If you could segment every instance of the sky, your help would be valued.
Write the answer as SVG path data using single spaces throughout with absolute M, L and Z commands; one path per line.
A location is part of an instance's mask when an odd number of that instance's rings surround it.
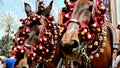
M 24 2 L 29 3 L 31 5 L 32 11 L 36 11 L 36 1 L 38 0 L 0 0 L 0 19 L 1 17 L 0 22 L 0 40 L 4 34 L 6 34 L 6 32 L 5 32 L 7 27 L 8 26 L 4 25 L 4 21 L 2 19 L 6 18 L 5 17 L 4 13 L 5 14 L 7 14 L 11 16 L 12 18 L 13 16 L 14 21 L 10 24 L 13 26 L 12 30 L 15 31 L 16 31 L 21 24 L 20 25 L 19 19 L 24 18 L 26 18 L 26 15 L 24 11 Z M 55 16 L 56 20 L 54 21 L 57 22 L 57 20 L 58 16 L 57 16 L 61 8 L 64 7 L 64 0 L 53 0 L 53 6 L 52 10 L 51 15 Z M 46 7 L 50 2 L 52 0 L 43 0 L 45 4 Z M 2 24 L 2 28 L 1 26 Z

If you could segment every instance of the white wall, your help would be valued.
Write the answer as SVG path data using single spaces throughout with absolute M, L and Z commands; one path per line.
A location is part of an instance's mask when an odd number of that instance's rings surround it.
M 117 22 L 120 26 L 120 0 L 116 0 L 116 4 L 117 12 Z

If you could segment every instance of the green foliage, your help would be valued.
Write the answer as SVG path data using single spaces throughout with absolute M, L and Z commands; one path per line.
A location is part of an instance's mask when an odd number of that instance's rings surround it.
M 13 44 L 11 35 L 10 37 L 8 33 L 7 35 L 4 35 L 0 41 L 0 55 L 4 56 L 2 55 L 7 56 L 9 56 L 9 52 L 10 46 L 14 45 Z

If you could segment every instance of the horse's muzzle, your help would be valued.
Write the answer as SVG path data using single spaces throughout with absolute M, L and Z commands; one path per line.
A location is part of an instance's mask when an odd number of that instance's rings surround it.
M 76 49 L 77 51 L 78 45 L 79 47 L 79 42 L 75 40 L 71 40 L 70 43 L 68 43 L 64 44 L 63 42 L 61 43 L 62 49 L 64 52 L 64 53 L 69 54 L 73 53 Z

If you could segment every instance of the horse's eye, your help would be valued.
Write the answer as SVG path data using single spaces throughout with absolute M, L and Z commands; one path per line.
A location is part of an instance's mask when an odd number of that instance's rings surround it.
M 26 68 L 28 67 L 22 66 L 22 68 Z
M 40 22 L 36 23 L 39 25 L 42 25 L 42 23 Z
M 87 9 L 91 12 L 92 12 L 92 10 L 93 6 L 91 6 Z

